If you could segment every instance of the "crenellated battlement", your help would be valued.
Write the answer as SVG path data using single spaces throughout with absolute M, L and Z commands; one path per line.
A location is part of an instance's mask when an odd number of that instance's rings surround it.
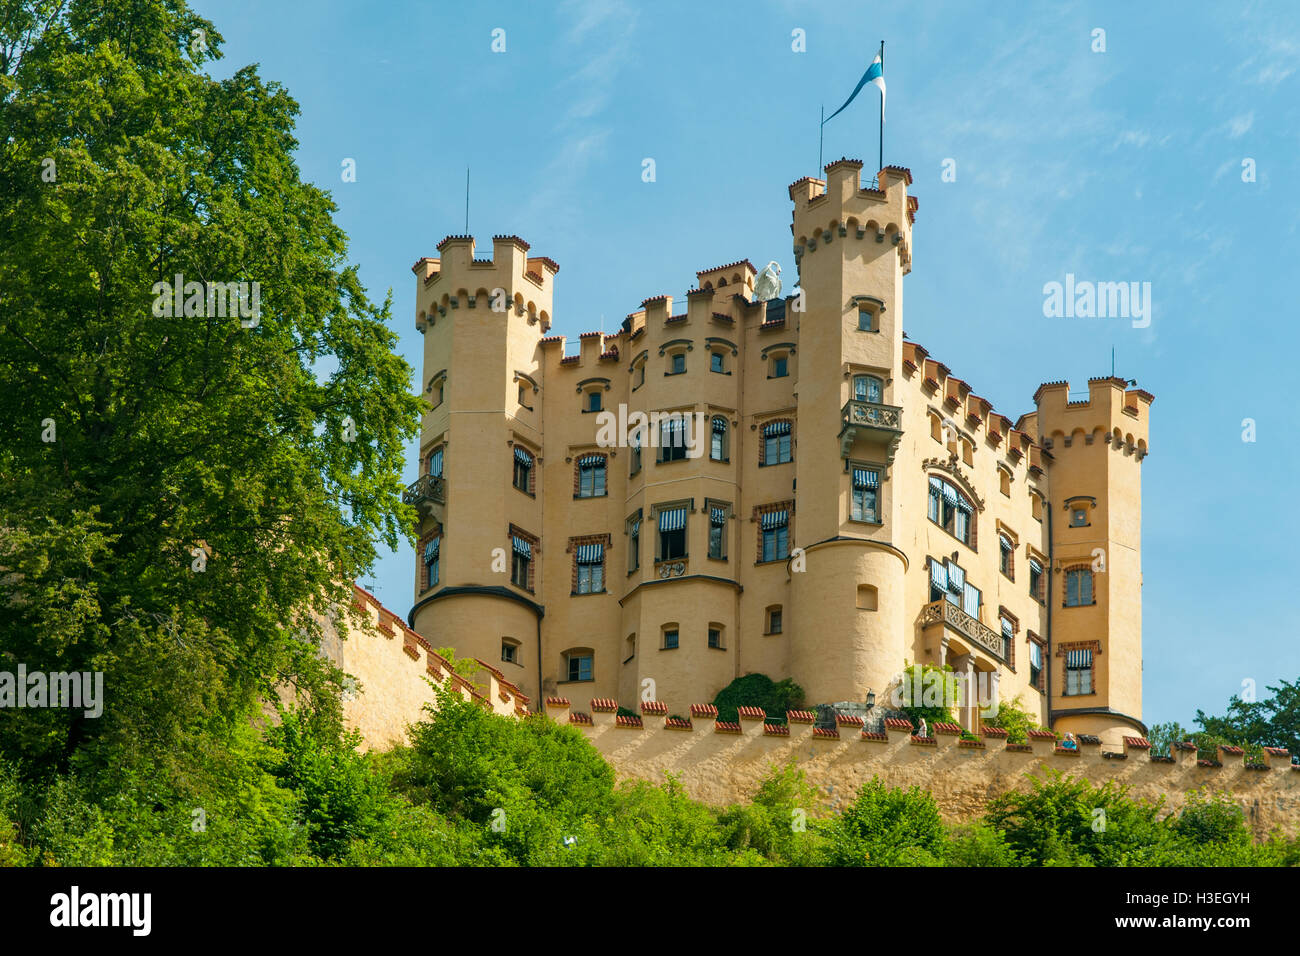
M 411 269 L 420 281 L 420 293 L 417 305 L 417 327 L 422 333 L 433 322 L 455 309 L 500 309 L 502 303 L 516 314 L 538 324 L 543 334 L 550 328 L 554 277 L 560 267 L 553 259 L 543 256 L 527 256 L 531 245 L 516 235 L 498 235 L 493 238 L 493 253 L 490 259 L 475 258 L 476 242 L 473 236 L 451 235 L 438 242 L 439 258 L 425 257 L 418 260 Z
M 1041 384 L 1033 397 L 1038 410 L 1023 416 L 1023 428 L 1036 433 L 1045 448 L 1071 447 L 1077 444 L 1108 444 L 1115 450 L 1133 455 L 1140 462 L 1148 452 L 1149 411 L 1155 397 L 1145 390 L 1131 387 L 1128 381 L 1118 377 L 1106 376 L 1089 379 L 1088 386 L 1089 397 L 1085 400 L 1071 400 L 1069 382 L 1062 381 Z
M 788 187 L 794 206 L 792 229 L 796 262 L 802 267 L 802 258 L 839 240 L 887 242 L 898 247 L 904 275 L 911 269 L 911 232 L 919 202 L 906 193 L 912 181 L 910 170 L 889 165 L 879 172 L 877 188 L 863 187 L 861 181 L 862 161 L 843 158 L 825 166 L 826 180 L 805 177 Z
M 816 727 L 810 712 L 788 711 L 785 725 L 768 724 L 769 716 L 759 707 L 740 707 L 737 722 L 719 721 L 713 705 L 692 705 L 689 719 L 669 716 L 667 707 L 654 702 L 643 704 L 641 718 L 617 717 L 613 700 L 591 700 L 590 713 L 571 711 L 568 699 L 552 698 L 547 701 L 548 718 L 578 727 L 623 777 L 660 782 L 665 772 L 675 774 L 693 797 L 720 805 L 748 798 L 772 767 L 795 761 L 820 791 L 850 792 L 876 776 L 892 786 L 920 786 L 931 791 L 949 820 L 974 815 L 996 794 L 1028 787 L 1029 777 L 1047 769 L 1099 783 L 1113 780 L 1132 788 L 1134 797 L 1153 800 L 1166 796 L 1168 807 L 1175 810 L 1192 790 L 1227 791 L 1246 811 L 1248 820 L 1260 835 L 1276 824 L 1300 822 L 1300 769 L 1284 749 L 1270 748 L 1263 764 L 1248 764 L 1239 748 L 1220 748 L 1217 761 L 1198 761 L 1194 744 L 1175 743 L 1167 754 L 1155 753 L 1145 737 L 1125 736 L 1121 751 L 1103 751 L 1099 737 L 1080 733 L 1073 748 L 1065 747 L 1051 731 L 1030 731 L 1027 744 L 1009 744 L 1006 730 L 986 727 L 978 740 L 967 739 L 957 724 L 935 723 L 926 738 L 916 736 L 910 720 L 887 718 L 880 732 L 865 729 L 861 718 L 840 714 L 834 728 Z

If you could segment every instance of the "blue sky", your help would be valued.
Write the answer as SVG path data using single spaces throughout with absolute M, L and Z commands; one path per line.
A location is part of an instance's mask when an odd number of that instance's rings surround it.
M 1063 378 L 1082 391 L 1088 377 L 1116 372 L 1156 394 L 1144 481 L 1144 717 L 1150 723 L 1221 711 L 1247 679 L 1259 686 L 1300 677 L 1293 545 L 1300 533 L 1291 395 L 1300 315 L 1293 288 L 1300 255 L 1300 7 L 1281 4 L 1208 5 L 1112 3 L 1011 5 L 965 4 L 596 2 L 515 3 L 318 2 L 310 5 L 199 1 L 194 6 L 226 36 L 218 77 L 253 62 L 298 99 L 301 174 L 333 194 L 363 280 L 377 300 L 391 287 L 402 353 L 419 373 L 421 339 L 413 326 L 413 262 L 465 226 L 465 166 L 472 167 L 470 231 L 487 244 L 494 233 L 517 233 L 558 262 L 554 333 L 613 328 L 648 295 L 685 293 L 697 270 L 741 258 L 779 261 L 793 285 L 788 183 L 816 172 L 818 109 L 838 107 L 885 39 L 889 103 L 884 162 L 911 168 L 920 202 L 904 315 L 906 331 L 1012 419 L 1030 409 L 1037 384 Z M 1151 326 L 1138 330 L 1126 319 L 1044 318 L 1043 285 L 1071 272 L 1082 279 L 1152 283 Z M 826 130 L 825 161 L 847 154 L 875 168 L 879 96 L 869 87 Z M 403 614 L 411 604 L 411 551 L 383 557 L 368 582 L 387 605 Z M 340 182 L 343 159 L 356 159 L 357 182 Z M 641 182 L 642 159 L 656 160 L 656 182 Z M 505 29 L 506 52 L 491 52 L 493 29 Z M 794 29 L 806 31 L 806 53 L 792 52 Z M 1244 418 L 1256 421 L 1256 442 L 1242 441 Z M 945 159 L 956 160 L 956 181 L 940 180 Z M 1255 182 L 1242 182 L 1244 159 L 1255 161 Z M 1092 51 L 1097 28 L 1105 30 L 1105 52 Z

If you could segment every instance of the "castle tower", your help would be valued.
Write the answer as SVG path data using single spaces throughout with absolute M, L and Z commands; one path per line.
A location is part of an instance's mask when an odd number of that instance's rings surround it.
M 1070 401 L 1067 382 L 1043 384 L 1034 397 L 1038 412 L 1025 416 L 1024 425 L 1050 455 L 1050 499 L 1045 505 L 1049 527 L 1051 573 L 1048 597 L 1051 619 L 1048 676 L 1050 717 L 1052 730 L 1099 735 L 1107 745 L 1120 749 L 1123 735 L 1142 734 L 1141 559 L 1141 462 L 1146 455 L 1151 394 L 1139 389 L 1127 389 L 1123 378 L 1091 378 L 1087 401 Z
M 883 691 L 905 656 L 904 553 L 892 543 L 900 517 L 900 503 L 890 490 L 889 473 L 903 428 L 912 426 L 894 393 L 902 362 L 902 277 L 910 271 L 912 214 L 917 202 L 906 194 L 911 174 L 893 166 L 880 171 L 879 188 L 861 187 L 861 162 L 843 159 L 826 167 L 827 183 L 807 178 L 792 185 L 794 253 L 798 264 L 804 311 L 799 316 L 797 474 L 799 510 L 791 543 L 804 550 L 805 571 L 791 564 L 792 641 L 790 673 L 813 703 L 863 701 L 868 693 Z
M 424 336 L 423 387 L 430 406 L 421 420 L 420 477 L 408 490 L 405 498 L 419 510 L 414 605 L 408 617 L 410 625 L 437 647 L 452 646 L 459 657 L 476 657 L 493 664 L 515 654 L 508 677 L 531 695 L 538 692 L 541 603 L 528 595 L 540 592 L 540 568 L 535 550 L 530 556 L 527 588 L 510 588 L 515 549 L 529 550 L 540 533 L 541 511 L 537 496 L 514 492 L 516 448 L 526 482 L 536 484 L 542 449 L 540 406 L 535 397 L 542 387 L 538 344 L 550 324 L 553 278 L 559 266 L 545 257 L 528 258 L 528 244 L 515 236 L 495 236 L 491 260 L 475 259 L 473 237 L 451 235 L 438 244 L 440 258 L 422 258 L 413 268 L 417 278 L 417 326 Z

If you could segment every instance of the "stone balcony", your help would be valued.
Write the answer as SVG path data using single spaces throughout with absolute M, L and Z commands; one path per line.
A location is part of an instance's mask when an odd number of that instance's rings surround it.
M 901 407 L 866 401 L 851 400 L 842 407 L 840 436 L 842 457 L 850 457 L 854 443 L 859 440 L 882 444 L 887 447 L 888 462 L 892 463 L 903 432 Z
M 945 598 L 923 606 L 919 622 L 923 632 L 940 626 L 955 632 L 968 643 L 1003 663 L 1010 663 L 1009 651 L 1003 634 L 983 624 L 960 607 Z
M 403 494 L 403 503 L 416 507 L 422 518 L 435 516 L 435 510 L 445 504 L 445 481 L 443 477 L 425 474 L 420 476 L 416 481 L 407 486 Z

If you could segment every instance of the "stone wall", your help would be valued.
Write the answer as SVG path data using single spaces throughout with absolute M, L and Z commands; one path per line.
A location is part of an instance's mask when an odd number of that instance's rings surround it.
M 567 699 L 547 698 L 546 713 L 553 719 L 578 726 L 621 777 L 662 782 L 666 771 L 675 774 L 691 797 L 717 806 L 749 799 L 772 766 L 797 761 L 827 808 L 844 808 L 861 785 L 877 776 L 890 787 L 920 786 L 933 794 L 946 821 L 953 822 L 979 815 L 994 797 L 1012 790 L 1028 790 L 1031 776 L 1048 768 L 1098 784 L 1112 780 L 1130 787 L 1131 797 L 1152 801 L 1164 798 L 1171 809 L 1179 808 L 1193 790 L 1225 791 L 1240 805 L 1257 836 L 1279 827 L 1292 834 L 1300 827 L 1300 769 L 1285 750 L 1270 750 L 1263 765 L 1247 764 L 1240 749 L 1221 748 L 1218 761 L 1200 761 L 1191 744 L 1175 745 L 1170 755 L 1153 753 L 1149 742 L 1139 737 L 1125 737 L 1122 751 L 1104 751 L 1097 738 L 1081 737 L 1077 751 L 1063 750 L 1050 732 L 1035 732 L 1027 745 L 1006 744 L 1005 732 L 987 728 L 981 741 L 959 740 L 960 728 L 950 724 L 935 725 L 932 737 L 914 737 L 908 721 L 888 720 L 883 734 L 864 733 L 860 718 L 840 716 L 838 729 L 816 729 L 810 712 L 790 712 L 787 725 L 769 725 L 761 708 L 742 708 L 739 722 L 720 722 L 712 705 L 693 705 L 690 720 L 670 719 L 662 702 L 643 703 L 641 717 L 617 716 L 614 700 L 592 700 L 590 714 L 573 712 Z

